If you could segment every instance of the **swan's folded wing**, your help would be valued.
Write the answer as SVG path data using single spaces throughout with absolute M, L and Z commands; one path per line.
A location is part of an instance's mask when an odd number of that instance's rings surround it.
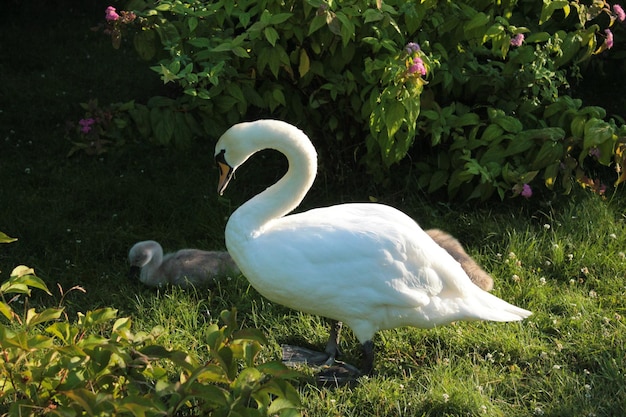
M 360 300 L 375 301 L 378 306 L 385 307 L 414 308 L 428 305 L 431 296 L 442 291 L 443 282 L 431 265 L 428 251 L 409 243 L 407 237 L 424 232 L 411 220 L 405 224 L 396 221 L 387 221 L 389 214 L 397 216 L 397 209 L 390 213 L 385 208 L 382 213 L 367 207 L 369 215 L 364 217 L 360 205 L 343 205 L 340 211 L 333 207 L 313 210 L 305 213 L 288 216 L 272 223 L 257 244 L 251 241 L 245 252 L 247 265 L 240 265 L 245 275 L 254 275 L 256 271 L 265 271 L 265 276 L 271 276 L 276 285 L 272 285 L 274 293 L 265 295 L 276 298 L 288 305 L 290 294 L 297 285 L 298 296 L 308 295 L 312 299 L 319 297 L 329 298 L 328 288 L 332 287 L 342 303 L 353 302 L 358 305 Z M 255 277 L 249 276 L 253 285 Z M 430 239 L 424 242 L 428 248 Z

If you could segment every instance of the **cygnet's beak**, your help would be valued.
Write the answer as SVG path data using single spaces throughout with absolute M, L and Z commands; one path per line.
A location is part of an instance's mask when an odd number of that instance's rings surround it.
M 139 279 L 141 268 L 137 266 L 131 266 L 130 268 L 128 277 L 131 279 L 135 279 L 133 280 Z

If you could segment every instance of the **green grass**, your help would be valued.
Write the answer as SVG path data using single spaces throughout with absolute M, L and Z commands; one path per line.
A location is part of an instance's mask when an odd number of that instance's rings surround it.
M 241 168 L 225 199 L 217 199 L 211 143 L 197 143 L 187 150 L 162 149 L 141 143 L 130 143 L 120 151 L 97 157 L 65 157 L 70 145 L 64 138 L 64 122 L 82 117 L 78 103 L 97 97 L 103 103 L 150 95 L 159 86 L 147 80 L 151 74 L 128 52 L 113 52 L 106 39 L 87 30 L 100 20 L 104 7 L 96 2 L 72 12 L 62 8 L 47 11 L 67 13 L 62 21 L 53 21 L 40 14 L 23 26 L 13 23 L 0 25 L 1 36 L 21 41 L 2 43 L 2 56 L 15 56 L 15 62 L 0 62 L 3 75 L 0 98 L 0 230 L 20 240 L 0 247 L 0 269 L 3 280 L 17 264 L 31 265 L 52 289 L 82 285 L 87 293 L 71 292 L 65 300 L 70 315 L 105 306 L 120 309 L 120 315 L 132 317 L 137 330 L 162 329 L 161 342 L 203 358 L 207 351 L 203 330 L 218 317 L 221 310 L 237 307 L 242 327 L 261 328 L 271 342 L 261 355 L 262 360 L 276 359 L 284 342 L 322 349 L 328 331 L 325 320 L 296 312 L 264 300 L 242 277 L 225 277 L 213 291 L 151 290 L 127 278 L 126 252 L 136 240 L 158 239 L 168 251 L 186 247 L 222 249 L 225 220 L 233 209 L 274 180 L 283 163 L 267 153 Z M 370 195 L 404 210 L 424 227 L 441 227 L 459 237 L 470 253 L 495 277 L 495 294 L 535 313 L 522 323 L 460 323 L 431 330 L 405 328 L 380 332 L 375 339 L 376 374 L 353 385 L 333 388 L 315 386 L 309 372 L 298 384 L 306 416 L 571 416 L 614 416 L 626 413 L 626 262 L 625 197 L 622 189 L 607 200 L 582 192 L 549 200 L 493 202 L 485 206 L 442 204 L 408 188 L 381 190 L 344 180 L 339 190 L 328 178 L 319 180 L 304 203 L 309 207 L 344 201 L 367 201 Z M 360 352 L 356 338 L 346 329 L 342 343 L 346 361 L 358 364 Z M 37 304 L 54 305 L 62 298 L 56 290 L 54 297 L 37 296 Z M 33 10 L 12 11 L 13 17 L 25 20 Z M 39 39 L 34 28 L 43 26 L 44 37 Z

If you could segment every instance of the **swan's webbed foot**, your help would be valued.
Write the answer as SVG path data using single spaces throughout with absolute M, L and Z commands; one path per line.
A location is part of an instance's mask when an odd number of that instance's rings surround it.
M 314 366 L 331 366 L 335 364 L 336 360 L 341 354 L 339 347 L 339 340 L 342 327 L 342 323 L 337 321 L 333 321 L 327 343 L 325 347 L 324 352 L 320 352 L 301 347 L 289 345 L 282 345 L 282 360 L 289 366 L 295 366 L 299 364 Z
M 363 375 L 359 369 L 347 363 L 337 360 L 341 353 L 339 346 L 339 341 L 342 327 L 342 323 L 337 321 L 333 321 L 328 341 L 323 352 L 316 351 L 300 347 L 288 345 L 282 345 L 282 361 L 288 366 L 296 366 L 305 365 L 313 367 L 317 370 L 316 379 L 318 383 L 338 386 L 355 381 L 359 377 Z

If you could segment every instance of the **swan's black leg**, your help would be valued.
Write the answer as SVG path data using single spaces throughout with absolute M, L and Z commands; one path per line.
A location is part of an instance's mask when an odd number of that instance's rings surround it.
M 373 372 L 374 354 L 374 345 L 372 341 L 368 340 L 362 344 L 363 352 L 363 357 L 362 370 L 363 375 L 369 375 Z
M 331 323 L 331 328 L 328 341 L 326 345 L 325 352 L 328 356 L 327 365 L 332 365 L 335 361 L 336 357 L 340 354 L 339 347 L 339 343 L 342 326 L 342 322 L 333 320 Z

